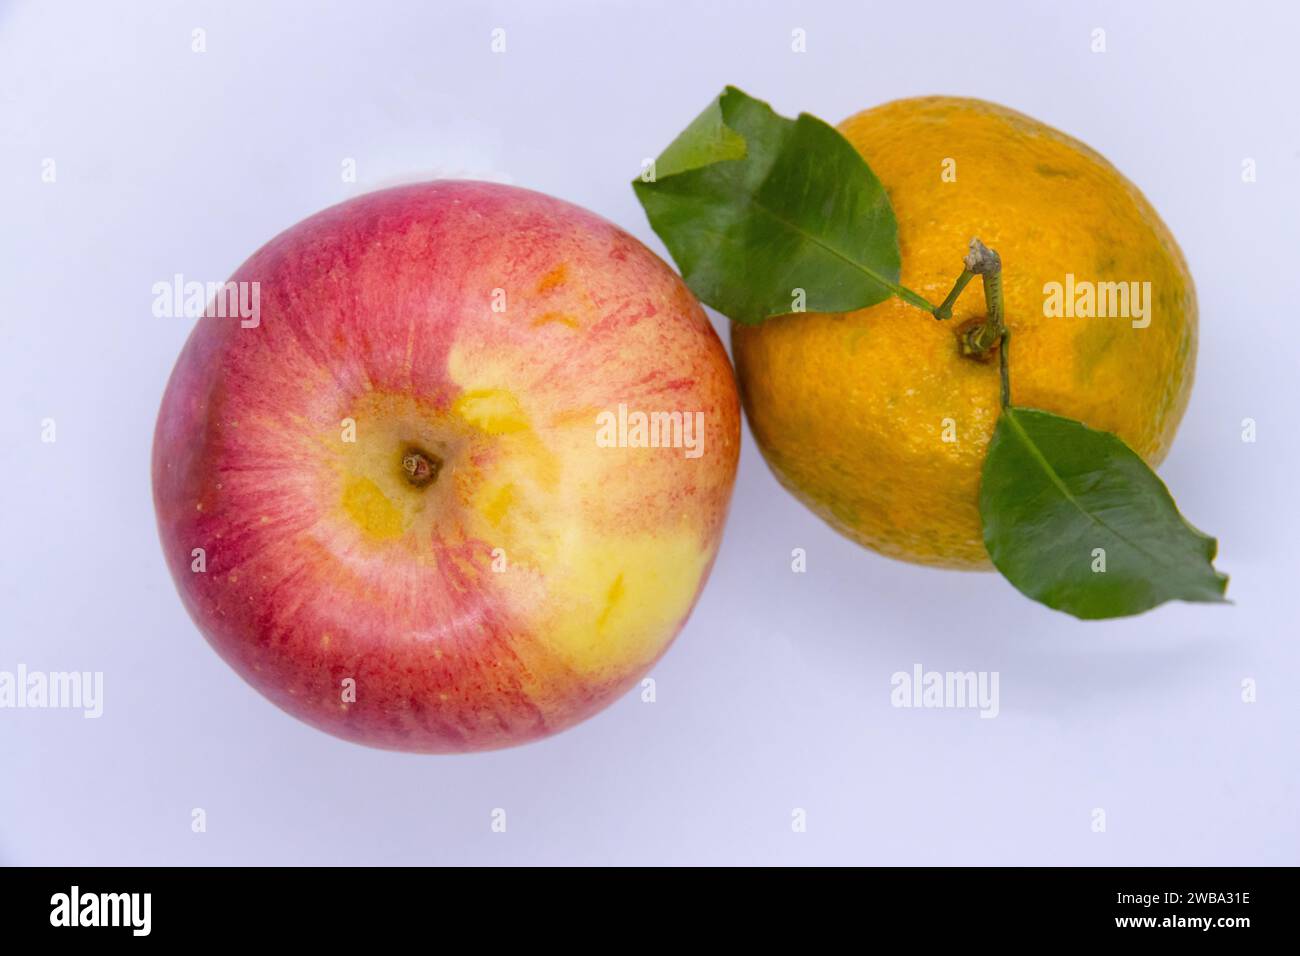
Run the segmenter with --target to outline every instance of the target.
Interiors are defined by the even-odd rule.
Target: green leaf
[[[778,116],[769,106],[730,86],[656,159],[654,180],[637,179],[632,184],[654,230],[663,240],[689,287],[700,299],[736,321],[751,324],[796,310],[796,289],[804,290],[804,310],[839,313],[869,306],[896,294],[927,310],[933,308],[924,298],[899,286],[900,260],[896,220],[884,188],[856,149],[827,123],[803,113],[795,121]]]
[[[664,151],[655,162],[656,177],[668,177],[723,161],[741,159],[746,155],[746,141],[742,136],[726,126],[721,107],[721,99],[715,99]]]
[[[983,469],[980,499],[985,544],[994,564],[1024,595],[1085,620],[1137,614],[1170,600],[1223,603],[1228,578],[1213,569],[1217,541],[1194,528],[1182,517],[1164,484],[1119,437],[1041,410],[1006,407],[999,419]]]

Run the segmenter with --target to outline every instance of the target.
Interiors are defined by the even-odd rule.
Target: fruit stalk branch
[[[976,275],[982,276],[987,314],[987,319],[958,334],[962,354],[969,357],[983,359],[991,349],[1000,345],[999,354],[1002,405],[1010,405],[1009,367],[1007,357],[1010,333],[1006,327],[1000,256],[976,237],[971,240],[968,254],[963,259],[965,268],[940,306],[927,309],[937,321],[950,320],[955,302]],[[902,297],[911,304],[918,304],[908,297]]]
[[[1000,256],[993,250],[984,245],[978,238],[972,238],[969,251],[964,261],[967,270],[982,277],[984,287],[987,315],[987,320],[971,329],[966,336],[965,345],[969,354],[979,356],[984,354],[998,342],[1004,330],[1004,322]]]
[[[952,315],[952,309],[957,299],[961,295],[965,288],[974,277],[975,273],[969,269],[965,269],[955,282],[953,287],[941,305],[931,312],[936,320],[943,321],[950,319]]]
[[[1008,329],[1004,328],[999,351],[1000,379],[1001,379],[1000,392],[1001,405],[1005,408],[1011,406],[1011,400],[1009,374],[1009,343],[1011,335]]]
[[[1002,405],[1010,405],[1010,390],[1008,356],[1010,334],[1005,323],[1005,313],[1000,254],[985,245],[977,238],[973,238],[964,261],[967,271],[982,276],[986,304],[987,320],[966,332],[962,339],[963,353],[980,358],[1000,343],[999,358]]]

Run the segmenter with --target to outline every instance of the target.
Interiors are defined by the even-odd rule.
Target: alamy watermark
[[[51,910],[49,921],[52,927],[117,927],[130,928],[134,936],[148,936],[151,931],[151,892],[113,893],[82,892],[78,885],[72,885],[68,893],[55,893],[50,899]]]
[[[239,318],[242,328],[257,328],[260,324],[260,282],[239,281],[214,282],[186,281],[184,275],[177,272],[170,281],[155,282],[151,290],[154,297],[152,309],[153,315],[160,318],[203,317]]]
[[[911,672],[896,671],[891,678],[891,706],[898,708],[978,709],[982,719],[997,717],[1000,711],[999,694],[999,671],[953,672],[925,671],[922,664],[916,663]]]
[[[596,417],[596,445],[603,448],[683,448],[685,458],[700,458],[704,452],[704,413],[700,411],[691,412],[679,411],[629,411],[627,404],[620,403],[616,412],[608,410],[600,412]]]
[[[15,672],[0,670],[0,709],[79,709],[83,711],[83,717],[89,719],[99,718],[103,711],[103,672],[54,672],[28,671],[24,664],[18,664]]]
[[[1133,328],[1147,328],[1151,323],[1152,283],[1148,281],[1095,282],[1087,280],[1077,280],[1073,273],[1067,273],[1064,282],[1046,282],[1043,287],[1044,302],[1043,313],[1045,317],[1086,318],[1129,318]]]

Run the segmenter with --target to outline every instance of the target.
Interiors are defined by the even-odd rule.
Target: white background
[[[0,709],[0,863],[245,863],[1298,863],[1296,455],[1300,134],[1294,116],[1296,11],[1291,3],[495,3],[303,2],[0,3],[0,669],[104,671],[105,715]],[[192,321],[151,316],[152,284],[176,274],[220,280],[271,235],[324,206],[391,182],[451,175],[505,179],[591,207],[660,250],[627,183],[728,82],[791,114],[806,109],[832,122],[893,97],[939,92],[986,97],[1031,114],[1097,147],[1144,190],[1178,237],[1197,281],[1202,311],[1197,387],[1163,476],[1191,521],[1219,537],[1234,607],[1170,605],[1133,620],[1085,624],[1030,603],[996,575],[932,571],[887,560],[839,538],[776,485],[747,434],[730,524],[712,580],[677,644],[655,671],[657,704],[630,695],[580,728],[523,749],[456,758],[386,754],[338,741],[286,717],[241,682],[205,644],[179,604],[158,548],[149,488],[149,443],[161,390]],[[919,663],[928,669],[999,671],[1002,714],[892,709],[889,676]],[[807,549],[808,573],[790,573],[793,547]],[[40,443],[41,419],[57,420],[58,442]],[[508,810],[507,833],[490,832],[495,807]],[[1258,681],[1258,703],[1241,702],[1244,678]],[[194,807],[207,811],[207,833],[190,832]],[[807,810],[807,833],[791,832],[792,809]],[[1258,421],[1258,442],[1240,440],[1245,417]],[[495,27],[506,29],[507,52],[490,52]],[[807,53],[791,52],[793,29],[806,30]],[[1089,51],[1096,27],[1106,29],[1106,53]],[[192,52],[192,29],[206,29],[206,53]],[[1257,161],[1258,182],[1241,182],[1246,157]],[[44,159],[56,160],[57,182],[40,181]],[[1092,832],[1094,807],[1106,810],[1106,833]],[[360,181],[340,181],[350,156]]]

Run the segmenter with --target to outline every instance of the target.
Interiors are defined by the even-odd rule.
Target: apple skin
[[[627,691],[660,657],[684,624],[716,557],[730,499],[739,449],[739,402],[730,363],[699,304],[668,266],[630,235],[588,211],[537,192],[482,182],[438,181],[367,194],[316,214],[269,241],[231,279],[260,283],[260,320],[254,328],[228,317],[200,317],[175,366],[162,401],[153,445],[153,491],[162,546],[183,602],[206,639],[245,680],[285,711],[331,734],[380,748],[433,753],[476,751],[528,742],[581,722]],[[600,447],[596,416],[623,403],[631,410],[703,412],[703,455],[689,458],[682,448]]]

